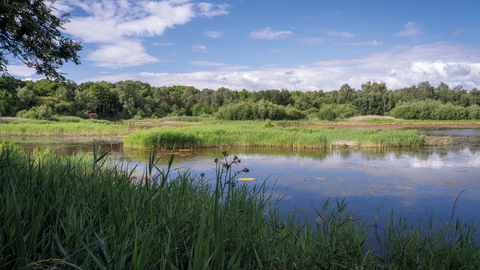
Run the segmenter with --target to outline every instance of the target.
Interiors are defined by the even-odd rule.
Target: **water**
[[[362,219],[372,220],[378,210],[380,218],[387,216],[393,209],[396,214],[406,216],[413,220],[425,220],[432,215],[439,221],[449,222],[456,197],[464,190],[456,205],[454,219],[458,217],[462,220],[480,222],[480,173],[480,130],[431,130],[425,132],[433,135],[452,136],[455,143],[451,145],[418,149],[396,148],[383,150],[375,149],[303,150],[267,148],[202,149],[191,151],[176,151],[174,166],[176,170],[190,170],[194,173],[205,173],[207,178],[214,179],[215,157],[222,158],[222,150],[227,150],[229,154],[238,156],[241,160],[240,166],[235,166],[234,170],[250,169],[250,173],[242,173],[239,177],[256,179],[245,183],[249,185],[266,182],[276,195],[283,197],[281,208],[283,213],[297,209],[306,209],[299,214],[303,217],[315,218],[314,208],[320,209],[328,198],[345,198],[349,203],[348,209]],[[13,141],[25,149],[42,148],[49,148],[61,155],[65,155],[79,152],[93,152],[93,138],[51,137],[0,137],[0,140]],[[107,137],[96,139],[96,145],[100,145],[100,153],[111,150],[111,157],[129,164],[141,163],[139,167],[141,171],[148,158],[149,151],[129,149],[124,149],[120,139]],[[165,162],[170,153],[165,153],[161,162]]]

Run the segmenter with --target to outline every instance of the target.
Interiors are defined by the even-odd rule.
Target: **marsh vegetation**
[[[47,151],[38,151],[28,154],[5,145],[0,153],[0,195],[1,252],[0,263],[2,268],[25,269],[67,266],[85,269],[281,269],[341,269],[345,268],[368,269],[414,268],[477,269],[480,262],[480,245],[476,238],[477,228],[474,224],[461,222],[453,218],[447,223],[438,223],[432,219],[420,226],[394,214],[369,225],[361,221],[348,211],[348,203],[344,200],[329,200],[317,209],[317,220],[302,222],[296,219],[296,212],[281,215],[278,210],[278,199],[272,196],[271,189],[264,184],[251,186],[237,182],[237,177],[247,172],[237,157],[231,157],[225,152],[216,162],[216,177],[211,185],[202,176],[190,171],[173,171],[173,156],[165,166],[158,165],[153,152],[144,175],[133,178],[131,169],[118,164],[106,163],[105,157],[80,155],[60,158]]]
[[[339,148],[348,146],[365,147],[414,147],[423,146],[426,141],[426,136],[422,136],[416,130],[405,131],[387,130],[383,131],[371,130],[356,130],[343,128],[335,129],[318,129],[290,127],[286,128],[275,126],[267,122],[262,126],[257,124],[236,122],[217,125],[185,126],[176,128],[166,127],[134,131],[127,136],[124,141],[126,147],[151,148],[155,147],[168,148],[176,147],[181,148],[226,147],[236,146],[255,147],[311,148]]]

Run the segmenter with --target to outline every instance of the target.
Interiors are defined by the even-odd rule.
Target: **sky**
[[[155,86],[188,85],[199,89],[224,87],[234,90],[256,91],[270,89],[282,89],[306,91],[323,90],[336,90],[346,83],[357,89],[369,81],[386,82],[388,89],[397,89],[428,81],[434,86],[445,81],[452,89],[459,84],[469,91],[480,86],[480,0],[453,1],[431,0],[380,1],[258,0],[197,1],[183,0],[155,1],[101,0],[64,0],[55,4],[59,16],[68,12],[70,22],[64,25],[64,36],[82,42],[81,65],[66,63],[60,71],[66,73],[66,78],[76,82],[140,80]],[[11,57],[9,73],[20,79],[40,79],[44,77]]]

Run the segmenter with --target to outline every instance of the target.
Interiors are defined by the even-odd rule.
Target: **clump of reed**
[[[90,135],[113,134],[127,133],[130,128],[128,125],[118,125],[105,120],[89,119],[91,120],[80,120],[75,117],[54,117],[51,121],[45,120],[16,120],[6,123],[0,123],[0,133],[13,134],[24,134],[39,135],[52,134],[75,135],[85,134]]]
[[[167,116],[169,117],[157,118],[148,118],[138,119],[122,120],[122,122],[157,122],[172,121],[193,122],[214,121],[215,119],[214,117],[208,116],[202,117],[204,116]]]
[[[139,130],[131,133],[124,139],[125,147],[148,148],[159,147],[170,148],[174,146],[182,148],[234,147],[232,146],[258,147],[308,148],[339,148],[351,145],[362,147],[414,147],[423,146],[427,137],[420,135],[418,131],[412,130],[386,130],[380,132],[376,130],[358,130],[343,128],[331,129],[309,128],[303,129],[295,127],[284,128],[276,126],[272,128],[253,123],[227,123],[225,124],[218,124],[195,126],[173,127],[163,127],[146,130]]]
[[[452,226],[431,221],[419,227],[393,215],[384,223],[379,222],[370,227],[348,212],[346,200],[327,201],[318,212],[317,222],[300,222],[297,218],[298,212],[280,215],[277,206],[279,202],[265,184],[254,186],[237,183],[236,176],[249,170],[240,166],[242,160],[223,151],[223,158],[215,159],[217,175],[211,186],[202,176],[188,171],[174,174],[172,155],[164,167],[160,166],[153,150],[143,176],[132,181],[134,171],[117,164],[107,162],[105,154],[99,157],[96,150],[92,156],[75,156],[60,158],[47,151],[36,151],[32,154],[26,154],[17,149],[3,145],[0,157],[0,269],[51,269],[65,267],[72,269],[400,269],[477,269],[480,265],[480,243],[475,239],[477,227],[457,221]]]

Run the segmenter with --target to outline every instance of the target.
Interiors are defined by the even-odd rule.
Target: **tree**
[[[80,62],[77,52],[82,49],[80,43],[67,38],[63,37],[60,29],[65,29],[61,26],[69,20],[63,19],[70,14],[68,13],[59,18],[52,14],[54,9],[53,5],[56,0],[2,0],[0,3],[0,72],[8,74],[7,66],[8,62],[6,56],[10,54],[22,61],[27,66],[36,69],[37,74],[44,74],[48,78],[63,81],[66,79],[57,70],[66,62],[71,61],[78,65]],[[47,5],[48,1],[52,4]]]

